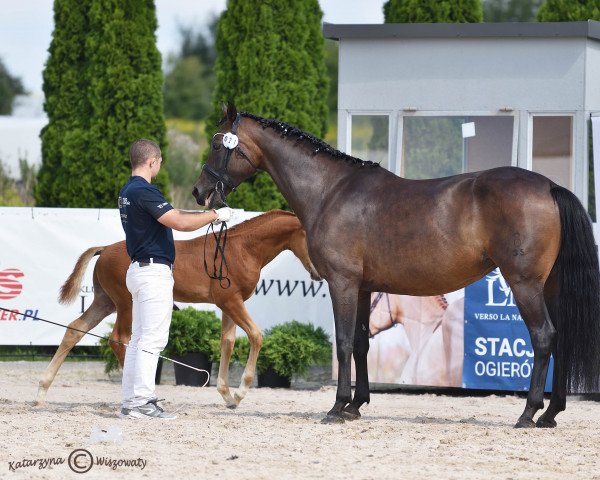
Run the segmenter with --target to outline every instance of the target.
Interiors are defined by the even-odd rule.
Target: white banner
[[[59,289],[72,271],[79,256],[89,247],[108,245],[124,239],[118,209],[65,209],[0,207],[0,307],[20,312],[15,314],[0,310],[0,345],[58,345],[64,336],[66,329],[26,316],[31,315],[65,325],[77,318],[90,304],[93,298],[92,274],[97,257],[91,261],[84,276],[79,297],[74,304],[67,306],[60,305],[57,300]],[[262,330],[276,324],[294,320],[321,326],[331,335],[333,331],[333,314],[326,282],[312,282],[298,259],[290,252],[285,251],[264,268],[255,294],[246,304],[251,316]],[[113,313],[91,332],[98,335],[106,335],[110,333],[107,323],[116,321]],[[204,229],[194,232],[174,232],[175,240],[192,238],[204,233]],[[253,217],[259,213],[237,211],[234,224]],[[81,340],[80,345],[95,345],[98,339],[88,335]],[[195,304],[195,308],[217,310],[213,304]],[[176,302],[180,307],[187,305]]]

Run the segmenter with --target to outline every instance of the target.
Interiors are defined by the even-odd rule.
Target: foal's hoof
[[[351,405],[348,405],[342,410],[341,415],[342,415],[344,419],[352,421],[355,420],[359,419],[361,416],[359,410]]]
[[[516,422],[515,428],[535,428],[536,426],[532,419],[524,419],[520,418],[517,423]]]
[[[536,426],[538,428],[554,428],[558,425],[554,419],[548,419],[544,418],[544,414],[537,419]]]
[[[323,424],[341,424],[345,423],[345,419],[340,416],[334,415],[328,415],[320,421]]]

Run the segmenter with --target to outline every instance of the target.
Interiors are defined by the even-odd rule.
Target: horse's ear
[[[227,105],[226,110],[224,110],[224,114],[225,114],[229,122],[232,123],[235,121],[237,115],[237,111],[235,105],[230,100]]]

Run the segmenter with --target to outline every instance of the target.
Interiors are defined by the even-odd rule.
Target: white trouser
[[[142,267],[136,262],[131,264],[127,272],[126,285],[132,296],[133,301],[132,314],[132,336],[126,351],[122,382],[123,408],[131,408],[145,404],[149,401],[157,398],[155,394],[155,379],[158,357],[139,350],[144,350],[157,354],[161,352],[167,344],[171,319],[173,300],[173,288],[174,282],[171,270],[168,265],[152,264]]]

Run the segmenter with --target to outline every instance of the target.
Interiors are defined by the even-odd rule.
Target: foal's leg
[[[89,308],[78,318],[70,323],[69,327],[75,328],[83,332],[76,331],[71,329],[67,329],[61,342],[57,350],[39,383],[38,393],[35,402],[36,405],[43,405],[47,392],[55,377],[60,367],[71,350],[80,340],[84,334],[96,326],[107,316],[115,311],[115,307],[111,299],[101,290],[96,293],[93,301]]]
[[[351,420],[357,419],[361,416],[359,410],[362,405],[370,402],[370,393],[368,377],[368,371],[367,356],[369,349],[369,334],[370,292],[360,291],[358,298],[356,326],[355,330],[353,354],[356,368],[356,386],[354,396],[352,402],[343,409],[344,418]]]
[[[132,330],[132,306],[130,302],[125,305],[119,305],[117,309],[117,317],[112,331],[110,337],[110,346],[118,360],[121,367],[123,369],[125,359],[126,347],[122,344],[128,344],[131,338]]]
[[[217,390],[222,396],[228,408],[236,408],[239,402],[235,401],[230,392],[229,381],[229,365],[235,342],[236,325],[233,321],[227,314],[223,313],[222,317],[221,332],[221,352],[220,361],[217,384]]]
[[[551,352],[555,343],[556,331],[551,321],[543,296],[543,285],[537,282],[522,283],[512,286],[512,290],[515,296],[519,308],[530,334],[534,353],[534,362],[527,399],[526,406],[515,427],[520,428],[526,428],[535,427],[533,417],[537,411],[543,408],[543,401],[544,389]]]
[[[251,318],[240,296],[229,299],[228,304],[218,305],[235,323],[242,328],[247,335],[250,343],[250,351],[238,390],[234,393],[234,402],[236,407],[246,395],[253,381],[256,371],[256,365],[259,353],[262,346],[262,335],[260,330]],[[227,405],[231,408],[236,408],[232,405]],[[233,334],[235,336],[235,328]]]
[[[343,409],[352,401],[351,384],[351,360],[354,344],[354,336],[356,323],[358,296],[358,288],[343,281],[331,282],[329,286],[334,311],[337,355],[338,363],[338,384],[335,404],[322,421],[322,423],[342,423],[344,419]]]

